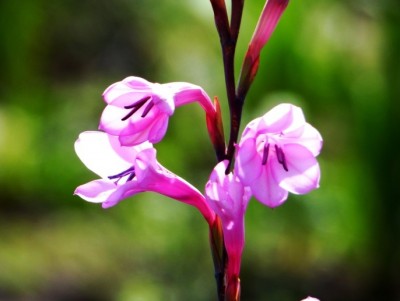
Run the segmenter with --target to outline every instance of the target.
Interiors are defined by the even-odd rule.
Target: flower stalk
[[[210,0],[214,13],[215,24],[219,35],[223,61],[226,91],[230,114],[230,131],[229,140],[225,155],[221,156],[217,148],[217,156],[219,163],[225,159],[229,161],[226,171],[229,171],[235,151],[234,147],[238,139],[242,112],[243,102],[239,102],[236,96],[235,76],[234,67],[234,62],[236,46],[241,22],[244,0],[232,0],[231,20],[231,24],[229,25],[228,15],[225,3],[225,0]],[[223,243],[223,250],[219,254],[222,261],[215,266],[215,270],[217,285],[218,297],[220,301],[225,300],[234,300],[229,296],[225,296],[226,286],[226,279],[225,270],[227,257],[223,255],[226,254],[226,249]]]
[[[220,217],[216,216],[214,222],[210,227],[210,237],[209,235],[211,251],[214,265],[215,277],[217,287],[218,301],[225,301],[225,293],[226,289],[225,280],[226,251],[224,244],[223,236],[222,223]]]
[[[213,137],[210,136],[217,153],[217,157],[219,162],[226,159],[225,170],[227,176],[233,168],[233,162],[238,142],[239,133],[243,107],[246,95],[254,79],[258,69],[260,52],[274,30],[280,17],[287,5],[289,0],[267,0],[254,34],[243,62],[237,88],[235,82],[235,74],[234,65],[235,53],[243,12],[244,0],[232,0],[231,18],[229,23],[227,10],[224,0],[210,0],[213,8],[216,27],[219,35],[223,61],[224,72],[226,91],[230,115],[230,127],[229,138],[225,156],[221,156],[220,148]],[[221,266],[226,267],[228,271],[224,270],[225,278],[223,287],[219,282],[221,278],[217,279],[218,296],[220,301],[222,294],[221,289],[225,287],[225,301],[240,301],[240,281],[239,276],[241,252],[238,260],[234,259],[233,253],[228,251],[228,257],[222,257],[222,260],[228,260],[230,263],[216,264],[216,272],[219,276]],[[287,169],[286,163],[283,152],[276,151],[278,154],[280,164]],[[233,273],[228,270],[231,268],[231,261],[239,261],[237,273]],[[225,213],[216,211],[217,216]],[[219,199],[220,202],[226,202],[226,199]],[[265,165],[266,160],[266,156],[263,160]],[[226,252],[226,240],[224,247]],[[227,196],[229,200],[231,196]]]
[[[245,212],[252,196],[268,207],[280,206],[286,200],[289,193],[304,194],[318,188],[320,176],[319,164],[316,159],[322,146],[322,138],[317,130],[306,122],[301,108],[288,104],[280,104],[262,116],[255,119],[246,126],[239,141],[239,132],[245,98],[258,70],[260,52],[269,39],[287,5],[289,0],[267,0],[245,56],[237,86],[235,82],[234,59],[243,14],[244,0],[231,0],[231,12],[229,21],[225,0],[210,0],[214,13],[215,24],[219,35],[222,54],[226,92],[230,117],[229,141],[226,145],[220,104],[217,96],[213,101],[200,86],[184,82],[153,83],[139,77],[130,76],[108,87],[102,95],[106,104],[100,120],[99,131],[82,132],[75,144],[76,154],[90,170],[100,177],[76,188],[75,194],[89,202],[101,203],[103,208],[109,208],[129,197],[143,192],[154,192],[194,207],[202,214],[209,227],[209,240],[214,266],[218,301],[240,301],[241,291],[240,273],[242,255],[245,243]],[[204,194],[182,178],[162,166],[157,160],[154,144],[160,142],[166,134],[168,123],[176,108],[196,101],[205,112],[208,133],[218,161],[205,186]]]

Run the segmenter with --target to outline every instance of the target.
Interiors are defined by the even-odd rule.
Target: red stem
[[[230,133],[226,157],[224,159],[229,159],[229,164],[227,170],[227,174],[231,168],[239,133],[242,112],[243,102],[237,97],[236,90],[234,67],[234,60],[237,41],[243,12],[244,0],[232,0],[231,23],[229,26],[228,16],[225,4],[225,0],[210,0],[214,13],[215,24],[219,35],[223,59],[226,90],[230,113]],[[216,225],[211,232],[211,244],[213,252],[214,265],[215,269],[219,301],[224,301],[227,296],[225,296],[226,290],[226,284],[225,273],[227,256],[225,247],[223,243],[223,237],[222,228],[216,233]],[[218,242],[222,242],[222,248],[218,249]],[[220,223],[218,216],[217,221]]]

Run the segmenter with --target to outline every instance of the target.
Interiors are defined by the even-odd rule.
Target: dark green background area
[[[130,75],[140,76],[154,82],[186,81],[202,86],[211,97],[218,95],[222,104],[226,129],[228,124],[221,56],[210,3],[206,0],[120,0],[20,1],[2,0],[0,7],[0,301],[79,300],[85,301],[216,300],[207,225],[194,208],[151,193],[136,196],[106,210],[72,195],[76,186],[96,178],[77,158],[72,145],[81,131],[97,129],[99,117],[104,107],[101,95],[107,86]],[[311,295],[324,301],[345,300],[400,300],[400,202],[399,187],[400,153],[397,146],[400,135],[400,6],[398,0],[374,1],[292,0],[271,39],[263,51],[259,72],[246,101],[242,127],[280,102],[290,102],[302,107],[309,122],[319,129],[324,139],[324,147],[319,159],[322,171],[321,188],[305,196],[290,196],[284,205],[272,210],[252,199],[246,217],[246,240],[242,269],[242,300],[296,301]],[[202,190],[215,163],[213,151],[207,136],[204,114],[197,104],[179,108],[171,119],[167,135],[157,147],[159,162]],[[237,55],[237,72],[264,3],[259,0],[246,2]]]

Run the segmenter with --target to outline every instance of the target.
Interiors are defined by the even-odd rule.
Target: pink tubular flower
[[[227,271],[228,287],[230,281],[236,282],[239,278],[241,259],[244,243],[244,216],[251,194],[249,189],[242,184],[239,178],[232,173],[226,175],[225,172],[229,162],[226,160],[217,164],[212,173],[209,180],[206,185],[206,199],[210,206],[221,219],[222,223],[224,237],[224,241],[228,256],[228,266]]]
[[[238,93],[240,98],[244,99],[245,96],[258,70],[260,54],[262,49],[269,40],[277,25],[281,16],[289,3],[289,0],[267,0],[264,7],[261,15],[258,21],[257,26],[254,32],[244,59],[240,76],[238,88]]]
[[[169,117],[173,114],[176,107],[193,102],[198,101],[207,113],[211,115],[215,114],[215,109],[212,102],[203,89],[198,86],[189,83],[181,82],[177,82],[164,84],[152,83],[144,79],[137,77],[127,77],[123,81],[115,83],[106,89],[103,95],[105,101],[108,105],[104,110],[100,122],[99,129],[103,130],[111,135],[119,136],[120,144],[126,146],[131,146],[139,144],[146,141],[153,143],[159,142],[164,136],[167,129]]]
[[[75,194],[87,201],[97,203],[102,203],[103,208],[107,208],[115,205],[126,198],[145,191],[155,192],[188,204],[196,207],[210,224],[214,221],[215,215],[206,202],[204,197],[198,190],[181,178],[170,172],[158,163],[156,159],[156,151],[150,143],[146,142],[134,147],[121,147],[117,137],[111,136],[103,132],[98,132],[94,131],[81,133],[75,144],[75,149],[77,154],[83,163],[92,171],[99,175],[102,178],[82,185],[76,188]]]
[[[262,48],[267,42],[275,29],[282,14],[286,8],[288,4],[289,0],[267,0],[264,7],[256,28],[251,41],[250,44],[254,49],[256,55],[259,54]]]
[[[322,144],[322,139],[318,131],[306,122],[301,108],[288,104],[280,104],[261,117],[254,120],[248,124],[243,133],[237,149],[235,172],[244,184],[249,186],[255,198],[271,208],[281,205],[287,198],[289,192],[296,194],[304,194],[319,187],[320,172],[319,165],[315,157],[319,154]]]

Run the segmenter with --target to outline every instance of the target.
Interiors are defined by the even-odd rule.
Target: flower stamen
[[[285,155],[281,147],[280,147],[276,145],[275,144],[275,148],[278,162],[282,165],[284,170],[287,171],[288,171],[287,163],[286,160]]]
[[[126,109],[132,109],[129,113],[122,118],[121,117],[121,121],[124,121],[131,117],[134,113],[136,113],[150,98],[151,100],[151,96],[147,96],[143,98],[130,105],[126,106],[123,107]],[[142,117],[144,117],[143,115],[142,113]],[[146,115],[148,113],[147,111]],[[146,108],[147,110],[147,107]]]
[[[154,105],[153,101],[152,103],[151,101],[145,108],[141,116],[142,118],[146,116]]]
[[[111,180],[114,179],[118,179],[115,182],[116,185],[123,177],[128,176],[126,182],[130,181],[136,176],[134,167],[133,166],[124,171],[115,175],[109,176],[107,177]]]
[[[265,165],[268,159],[270,144],[268,143],[267,142],[264,146],[263,152],[262,165]]]

